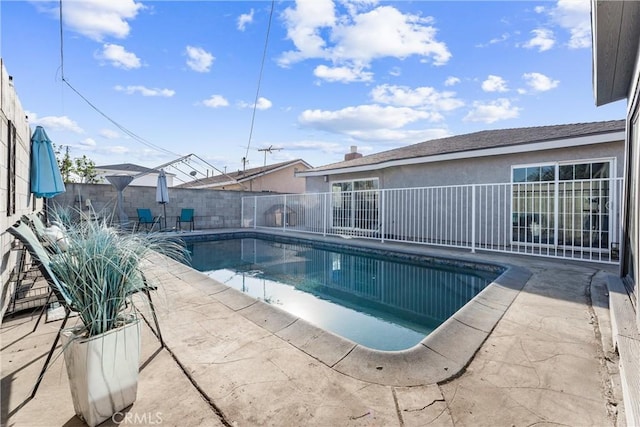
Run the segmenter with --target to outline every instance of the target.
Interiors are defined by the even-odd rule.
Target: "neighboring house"
[[[625,186],[622,198],[622,224],[620,281],[610,282],[610,304],[614,329],[614,340],[619,351],[621,376],[627,425],[640,425],[640,331],[640,292],[638,288],[638,276],[640,272],[640,55],[640,1],[592,1],[593,64],[593,87],[597,106],[625,99],[628,105],[626,122],[627,126],[624,167]]]
[[[157,186],[157,179],[160,171],[156,169],[153,169],[129,163],[123,163],[125,164],[120,164],[100,166],[96,166],[97,178],[101,180],[102,183],[108,183],[107,176],[118,175],[127,175],[135,177],[138,176],[128,185],[133,186]],[[175,175],[166,171],[167,183],[168,187],[172,187]]]
[[[0,231],[0,256],[2,260],[0,264],[0,319],[3,317],[11,297],[14,292],[15,283],[9,280],[19,252],[12,249],[13,238],[6,230],[24,214],[34,211],[40,211],[43,206],[42,199],[34,199],[31,195],[29,186],[30,164],[30,145],[31,133],[26,115],[15,90],[12,77],[6,71],[4,61],[0,57]]]
[[[311,167],[306,161],[298,159],[266,166],[248,169],[241,171],[226,173],[197,180],[179,185],[182,188],[226,190],[245,191],[256,191],[286,193],[305,193],[305,179],[296,177],[296,174],[311,169]]]

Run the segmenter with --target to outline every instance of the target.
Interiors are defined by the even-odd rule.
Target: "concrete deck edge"
[[[640,425],[640,333],[636,324],[635,313],[624,285],[619,277],[612,275],[607,275],[607,285],[609,292],[609,297],[613,344],[618,350],[619,358],[620,378],[627,425],[632,426]]]
[[[459,376],[470,362],[531,276],[531,272],[524,268],[489,262],[484,262],[487,267],[499,267],[506,270],[463,307],[414,347],[400,351],[381,351],[368,348],[317,327],[302,319],[286,313],[281,309],[264,303],[252,305],[243,293],[230,287],[224,291],[209,295],[256,325],[265,329],[317,360],[341,373],[360,380],[377,384],[393,386],[414,386],[440,383]],[[484,264],[482,261],[467,259],[461,255],[459,262]],[[209,281],[219,287],[220,283],[200,272]],[[283,325],[282,329],[274,329],[274,325]],[[198,288],[202,289],[204,282],[198,282]],[[249,232],[254,238],[258,233]],[[244,303],[238,304],[238,299]]]

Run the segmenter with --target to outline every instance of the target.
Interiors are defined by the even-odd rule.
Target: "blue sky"
[[[1,54],[32,126],[43,125],[56,145],[69,146],[72,158],[85,154],[99,165],[129,162],[154,167],[193,152],[220,170],[234,171],[242,167],[241,159],[247,155],[249,168],[265,164],[264,147],[281,148],[265,156],[268,164],[300,157],[315,167],[339,161],[353,144],[365,155],[440,137],[492,129],[623,119],[625,115],[624,101],[596,108],[592,91],[590,1],[431,1],[320,0],[275,1],[257,104],[256,96],[272,1],[203,1],[63,0],[62,50],[58,1],[4,1],[0,4]],[[124,130],[98,113],[62,81],[62,70],[68,83]],[[191,166],[205,173],[208,167],[196,159]]]

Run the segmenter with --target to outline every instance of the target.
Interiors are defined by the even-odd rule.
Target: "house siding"
[[[569,148],[490,156],[399,166],[365,172],[347,173],[328,175],[326,183],[324,176],[307,177],[307,192],[328,192],[331,188],[331,182],[364,179],[378,178],[380,189],[423,187],[474,184],[506,183],[511,181],[511,166],[516,165],[607,158],[615,158],[615,172],[612,176],[619,177],[623,176],[624,166],[624,141],[620,141]]]

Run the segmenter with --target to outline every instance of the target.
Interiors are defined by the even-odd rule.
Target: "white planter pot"
[[[92,427],[97,425],[129,406],[136,400],[141,345],[139,319],[124,326],[95,337],[85,338],[76,334],[80,333],[82,327],[62,330],[61,336],[65,360],[74,407],[76,414]]]

